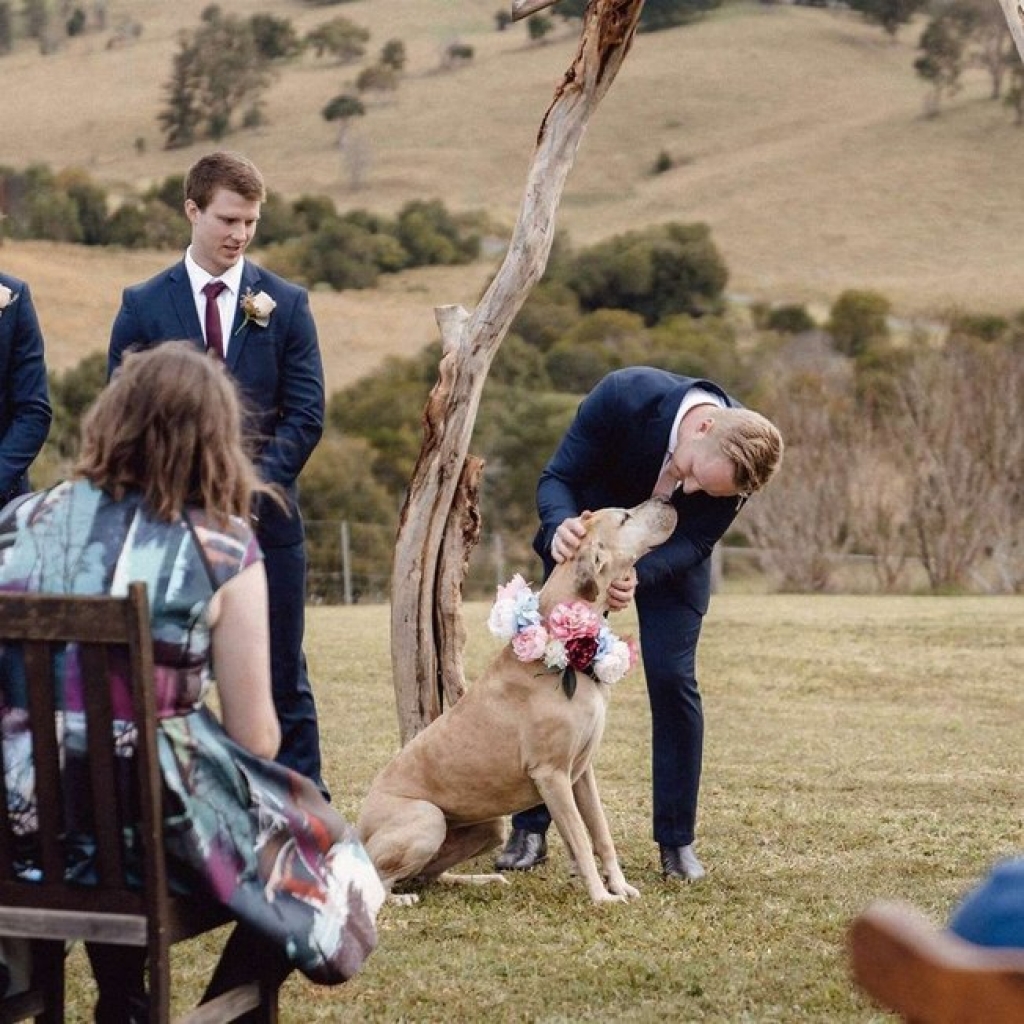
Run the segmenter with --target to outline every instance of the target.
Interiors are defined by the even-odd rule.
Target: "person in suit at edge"
[[[696,647],[711,591],[711,551],[735,518],[747,496],[764,487],[780,464],[784,444],[777,428],[762,415],[743,408],[716,384],[638,365],[613,372],[601,380],[580,405],[575,418],[540,477],[536,496],[541,525],[533,543],[547,574],[576,550],[584,534],[583,513],[610,506],[632,507],[653,495],[672,501],[678,513],[678,526],[669,540],[639,560],[630,576],[613,588],[609,604],[615,611],[635,598],[652,721],[653,834],[660,848],[661,871],[666,879],[695,882],[706,874],[693,848],[702,757],[703,715],[696,674]],[[512,833],[494,865],[500,870],[528,870],[546,860],[547,808],[541,805],[512,816]]]
[[[111,331],[107,370],[113,375],[127,350],[144,349],[169,340],[190,340],[219,357],[236,383],[247,411],[246,432],[254,448],[254,460],[263,480],[281,487],[288,501],[286,510],[261,497],[254,508],[254,527],[264,554],[269,593],[273,697],[283,736],[277,760],[311,779],[325,795],[316,707],[303,650],[306,559],[303,522],[298,507],[297,477],[323,434],[325,401],[323,371],[318,338],[306,290],[252,263],[244,255],[254,236],[266,192],[261,171],[243,155],[218,150],[201,158],[187,171],[184,189],[184,210],[191,227],[191,241],[182,260],[143,283],[126,288]]]
[[[4,381],[0,395],[0,507],[13,498],[31,491],[26,473],[46,440],[52,419],[44,357],[44,341],[28,285],[21,280],[0,272],[0,380]]]

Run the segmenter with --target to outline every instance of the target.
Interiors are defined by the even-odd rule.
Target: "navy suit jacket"
[[[323,371],[316,329],[306,290],[246,260],[242,272],[241,293],[265,291],[277,304],[266,327],[245,320],[239,304],[228,345],[226,365],[238,386],[246,413],[246,434],[254,443],[256,464],[263,480],[280,485],[288,497],[289,511],[284,513],[273,501],[261,500],[258,510],[257,536],[264,547],[283,547],[303,541],[303,526],[298,510],[297,476],[323,434],[325,401]],[[203,334],[184,260],[148,280],[125,289],[112,329],[108,357],[108,371],[113,374],[127,350],[146,349],[167,340],[188,340],[204,348]]]
[[[632,507],[650,498],[663,464],[676,414],[686,393],[696,385],[717,394],[732,408],[740,405],[713,382],[676,375],[656,368],[640,366],[615,371],[603,378],[580,404],[575,418],[540,477],[536,492],[541,525],[533,544],[549,573],[553,565],[550,553],[554,532],[564,519],[604,507]],[[679,487],[671,499],[680,516],[672,537],[637,562],[638,590],[647,593],[655,587],[677,597],[702,616],[710,601],[710,551],[732,523],[744,500],[738,497],[712,497],[702,492],[686,495]]]
[[[43,337],[27,283],[0,273],[0,283],[12,291],[14,298],[0,313],[0,465],[0,505],[29,489],[25,474],[46,440],[52,418],[44,359]]]

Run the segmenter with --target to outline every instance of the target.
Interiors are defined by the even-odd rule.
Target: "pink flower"
[[[511,642],[514,653],[520,661],[528,662],[540,659],[543,655],[549,638],[546,630],[540,624],[527,627],[513,637]]]
[[[596,638],[600,630],[601,624],[599,616],[585,603],[578,601],[558,604],[548,616],[548,629],[552,636],[567,642],[572,639],[585,637]]]

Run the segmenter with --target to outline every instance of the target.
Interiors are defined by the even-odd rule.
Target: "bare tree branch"
[[[579,48],[542,121],[521,207],[506,257],[476,309],[471,314],[457,306],[437,309],[443,352],[439,375],[424,412],[424,440],[401,515],[392,576],[392,661],[401,740],[406,742],[441,712],[444,689],[459,693],[463,684],[461,644],[448,639],[448,632],[461,636],[460,612],[451,607],[453,582],[463,570],[443,564],[446,550],[458,551],[460,561],[469,555],[462,544],[445,547],[445,538],[451,531],[468,538],[474,531],[456,516],[467,514],[473,503],[457,497],[487,370],[510,324],[544,270],[554,235],[555,216],[563,187],[590,118],[613,81],[632,43],[644,0],[591,0],[585,15]],[[445,614],[435,615],[441,579],[445,581]]]

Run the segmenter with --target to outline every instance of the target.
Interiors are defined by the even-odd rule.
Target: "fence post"
[[[341,550],[343,586],[343,598],[345,605],[353,604],[352,598],[350,554],[349,526],[348,521],[342,520],[340,526]]]

